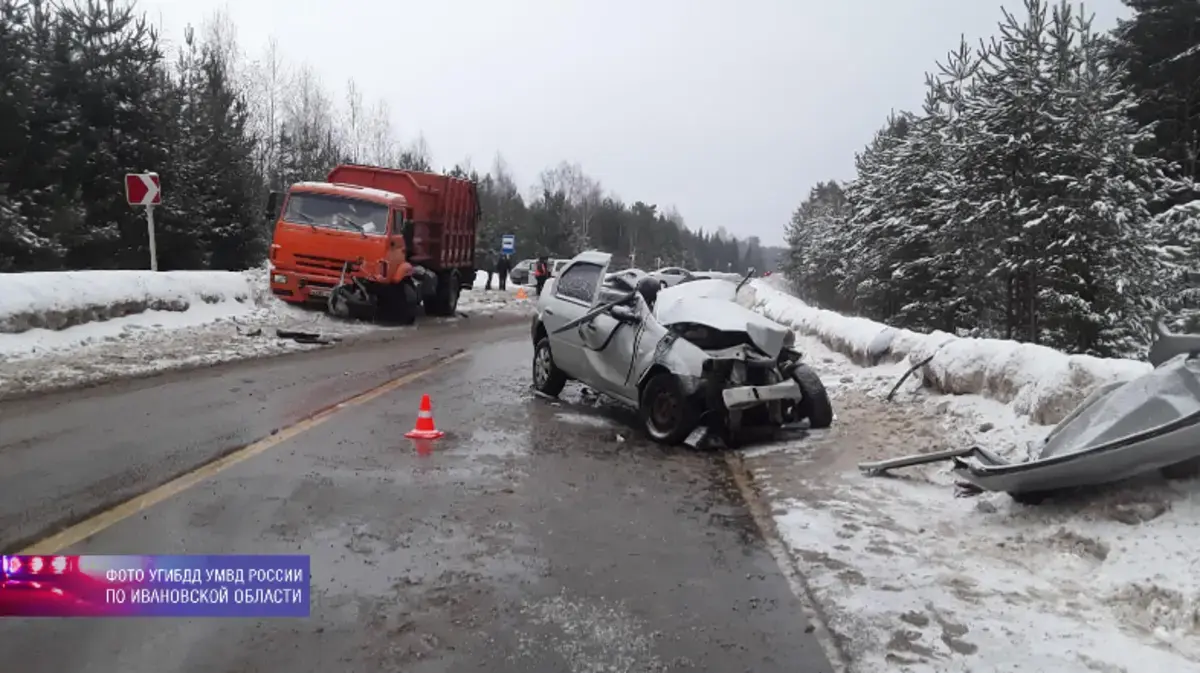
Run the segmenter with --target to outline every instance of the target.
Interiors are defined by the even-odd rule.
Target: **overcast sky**
[[[187,23],[199,24],[223,8],[237,25],[239,44],[253,59],[273,35],[290,63],[310,62],[332,94],[341,100],[347,78],[354,77],[367,99],[387,98],[402,140],[424,133],[438,168],[468,158],[482,172],[500,151],[523,187],[533,184],[541,170],[566,158],[626,200],[677,206],[691,229],[724,227],[738,236],[758,235],[765,244],[781,244],[784,225],[813,182],[853,177],[853,157],[894,108],[917,109],[923,96],[923,74],[965,35],[972,41],[994,34],[1002,0],[423,0],[142,0],[139,5],[177,43]],[[1109,28],[1125,11],[1118,0],[1095,0],[1087,5],[1099,27]],[[1020,10],[1020,0],[1002,3]]]

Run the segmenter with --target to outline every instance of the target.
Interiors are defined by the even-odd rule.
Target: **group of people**
[[[493,273],[498,275],[498,286],[501,291],[506,290],[508,278],[512,270],[511,256],[502,254],[496,260],[494,265],[484,264],[488,274],[486,283],[485,290],[492,290]],[[551,273],[548,256],[543,254],[537,258],[533,272],[537,296],[541,295],[543,288]]]

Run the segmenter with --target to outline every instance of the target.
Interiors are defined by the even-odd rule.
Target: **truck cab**
[[[405,223],[409,208],[403,196],[385,191],[344,184],[302,182],[293,186],[285,198],[277,220],[270,255],[273,268],[271,286],[273,294],[283,300],[294,303],[327,303],[333,289],[348,278],[358,278],[385,284],[408,274],[409,266],[406,257]]]

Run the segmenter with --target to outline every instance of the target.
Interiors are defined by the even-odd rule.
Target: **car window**
[[[591,304],[603,270],[601,266],[591,263],[581,262],[572,266],[556,280],[554,295]]]

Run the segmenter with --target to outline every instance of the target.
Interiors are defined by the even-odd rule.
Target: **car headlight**
[[[275,274],[273,277],[273,282],[281,284],[287,283],[287,276],[283,274]]]

